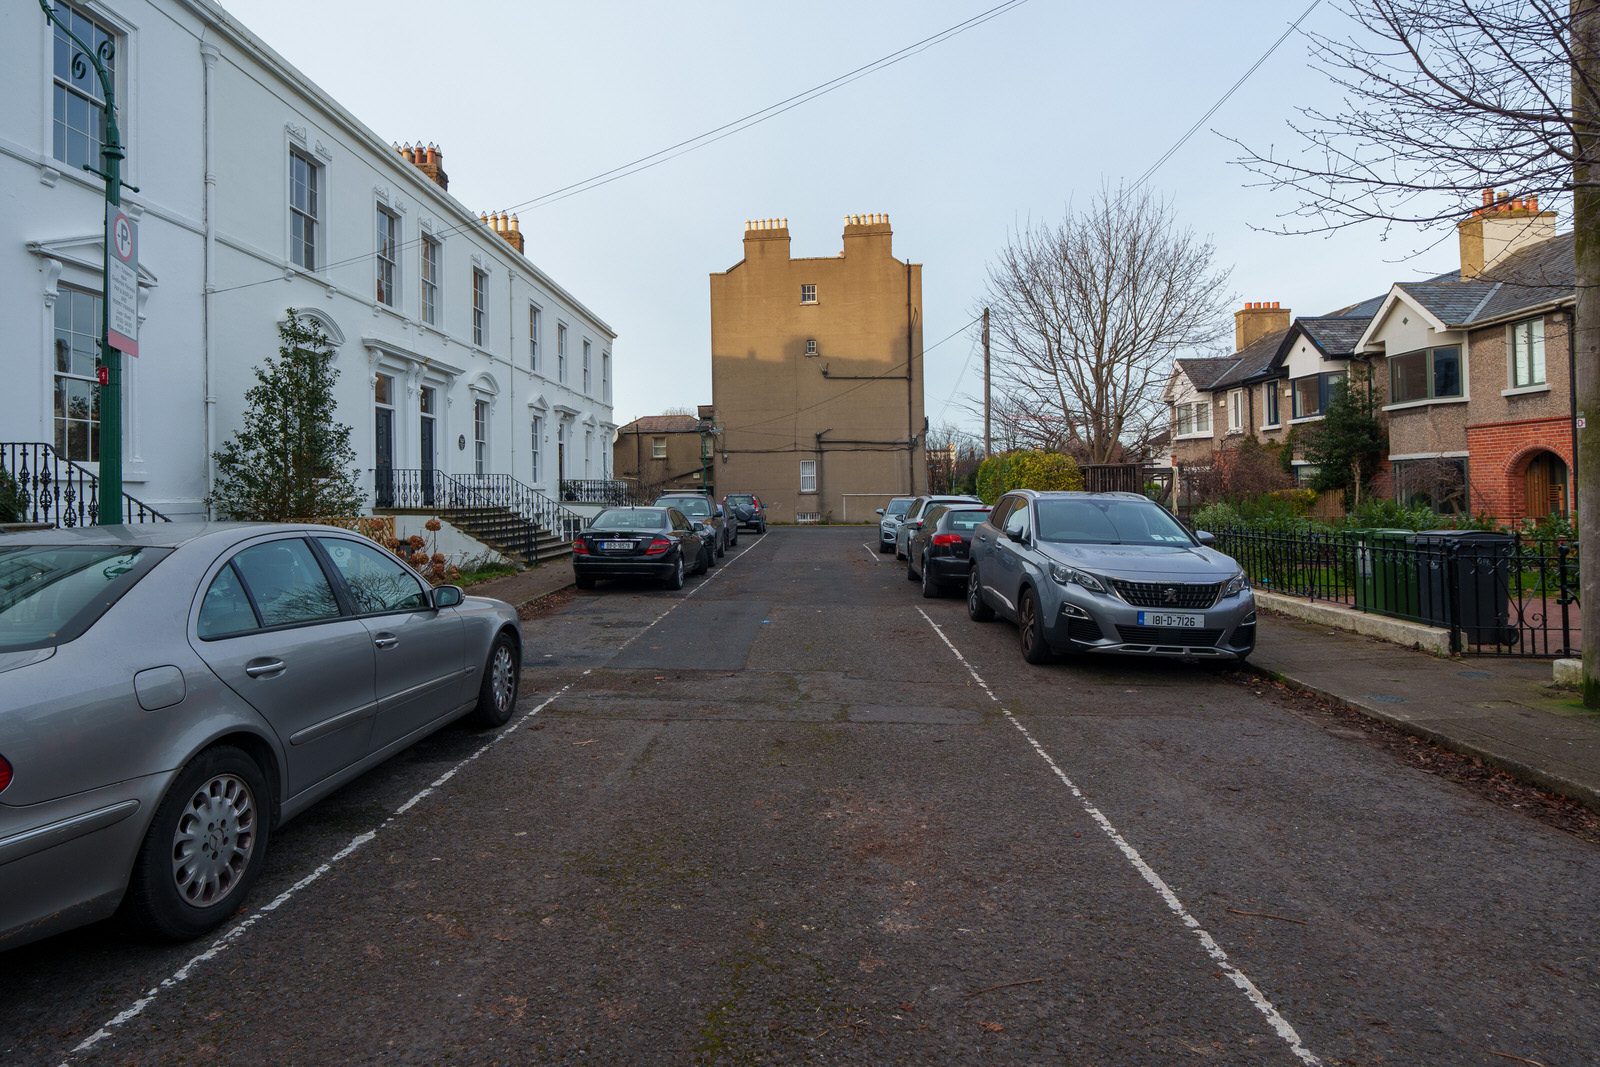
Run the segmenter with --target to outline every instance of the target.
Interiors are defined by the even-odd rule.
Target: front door
[[[426,507],[434,505],[434,470],[436,463],[435,436],[436,424],[435,416],[431,414],[434,391],[430,388],[424,388],[421,393],[422,405],[419,428],[419,461],[421,472],[422,505]]]
[[[1560,458],[1551,453],[1546,452],[1538,455],[1529,464],[1525,477],[1525,513],[1528,518],[1537,520],[1566,510],[1566,491],[1567,471],[1565,465]]]
[[[295,537],[272,540],[243,548],[216,572],[200,605],[193,644],[197,653],[226,685],[258,711],[279,737],[286,757],[289,796],[294,796],[368,755],[376,710],[375,655],[371,634],[359,620],[342,615],[327,578],[306,540]]]
[[[389,553],[351,538],[329,536],[316,538],[343,581],[376,654],[377,719],[371,738],[372,751],[380,750],[458,709],[470,695],[463,621],[454,608],[434,610],[422,582]]]
[[[375,502],[377,507],[392,507],[393,503],[394,412],[392,408],[376,407],[375,414],[374,466],[375,470]]]

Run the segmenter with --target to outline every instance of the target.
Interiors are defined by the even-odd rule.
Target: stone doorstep
[[[1258,608],[1316,624],[1323,625],[1427,652],[1442,657],[1451,656],[1449,629],[1368,613],[1324,602],[1308,600],[1256,589],[1254,593]]]

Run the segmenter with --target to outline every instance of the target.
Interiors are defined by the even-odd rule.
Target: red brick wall
[[[1542,451],[1554,452],[1567,465],[1569,476],[1573,460],[1571,445],[1571,421],[1565,416],[1472,425],[1467,426],[1471,507],[1473,513],[1486,513],[1503,523],[1513,523],[1525,517],[1524,475],[1529,461]]]

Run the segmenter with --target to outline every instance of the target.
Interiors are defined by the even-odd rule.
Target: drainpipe
[[[831,432],[831,428],[815,433],[817,462],[816,490],[819,512],[819,521],[825,521],[829,512],[826,506],[823,477],[824,461],[824,455],[823,438],[826,433]]]
[[[214,69],[221,52],[217,46],[202,40],[200,50],[203,67],[203,222],[204,228],[202,317],[204,462],[205,466],[205,495],[208,499],[214,491],[215,473],[213,456],[215,436],[214,422],[216,402],[212,382],[212,313],[215,263],[216,193],[215,149],[213,133],[215,126],[215,100]],[[205,504],[205,515],[210,518],[210,506]]]

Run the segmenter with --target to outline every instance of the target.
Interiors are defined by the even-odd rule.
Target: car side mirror
[[[458,606],[464,601],[464,591],[461,587],[453,585],[446,585],[434,589],[432,595],[432,601],[434,609],[440,609]]]
[[[1008,538],[1012,541],[1020,544],[1025,542],[1026,538],[1025,531],[1018,529],[1007,529],[1005,532]]]
[[[1195,536],[1200,545],[1204,547],[1212,547],[1215,543],[1215,537],[1212,533],[1205,531],[1196,531]]]
[[[875,513],[880,517],[885,514],[885,509],[880,507],[880,508],[875,509]]]

